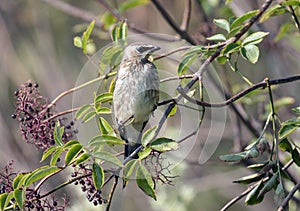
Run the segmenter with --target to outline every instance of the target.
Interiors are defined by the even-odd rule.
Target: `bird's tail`
[[[141,144],[139,143],[133,143],[129,144],[126,144],[125,146],[124,157],[125,159],[131,155],[137,148],[141,146]],[[137,154],[133,156],[132,159],[138,159],[138,155]]]

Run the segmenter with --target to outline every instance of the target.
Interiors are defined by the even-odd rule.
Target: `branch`
[[[63,12],[72,16],[80,18],[88,22],[93,22],[91,21],[95,20],[95,25],[99,27],[99,28],[103,28],[103,26],[102,22],[99,21],[97,15],[91,13],[87,11],[71,5],[59,0],[41,0],[59,10],[63,11]]]
[[[278,209],[278,211],[282,211],[285,210],[286,206],[287,208],[288,203],[293,196],[297,190],[300,190],[300,182],[298,182],[289,193],[284,200]]]
[[[294,19],[295,25],[299,32],[300,34],[300,23],[298,18],[295,12],[295,11],[292,6],[288,6],[288,10],[289,9],[293,19]]]
[[[105,210],[108,211],[110,210],[111,202],[112,202],[112,198],[113,196],[118,183],[118,178],[119,178],[118,176],[114,176],[114,181],[113,185],[111,189],[111,191],[108,198],[108,202],[107,206]]]
[[[79,90],[87,86],[97,82],[101,80],[103,80],[115,75],[116,75],[116,72],[110,72],[106,74],[94,79],[87,82],[78,86],[65,91],[58,95],[45,109],[51,108],[54,104],[55,105],[58,100],[67,95],[74,92]]]
[[[264,89],[265,88],[268,86],[268,82],[270,85],[274,85],[287,83],[300,80],[300,75],[296,75],[294,76],[290,76],[290,77],[278,79],[267,81],[269,79],[266,79],[263,81],[256,84],[255,84],[247,89],[244,90],[230,98],[223,102],[217,103],[212,103],[196,100],[198,99],[193,98],[188,96],[181,86],[178,87],[177,90],[182,96],[184,98],[190,102],[201,106],[208,107],[223,107],[229,105],[239,99],[251,92],[260,88]]]
[[[181,29],[175,22],[173,19],[161,4],[159,1],[155,0],[151,0],[154,5],[156,8],[161,14],[168,23],[173,29],[175,31],[179,34],[182,39],[186,39],[185,40],[193,45],[195,45],[195,41],[193,39],[186,31]]]
[[[190,21],[191,15],[191,5],[192,7],[191,2],[192,4],[191,0],[185,0],[185,8],[184,10],[182,22],[180,27],[182,31],[187,31]]]

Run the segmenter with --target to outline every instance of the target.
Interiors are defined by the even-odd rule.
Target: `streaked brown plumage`
[[[148,60],[149,55],[160,48],[152,45],[136,43],[130,45],[125,48],[123,58],[118,71],[113,98],[114,115],[117,127],[120,133],[120,136],[128,143],[125,147],[125,158],[129,156],[134,150],[140,146],[141,140],[141,133],[149,119],[150,115],[156,107],[159,99],[159,79],[157,70],[154,64]],[[137,156],[132,157],[137,159]]]

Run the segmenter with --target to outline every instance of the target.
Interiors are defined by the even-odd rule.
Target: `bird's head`
[[[149,44],[137,43],[133,43],[126,47],[124,51],[124,55],[123,57],[124,59],[137,58],[144,59],[148,59],[149,55],[155,51],[160,50],[160,47]]]

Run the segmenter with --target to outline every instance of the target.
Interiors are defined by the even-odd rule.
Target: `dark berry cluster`
[[[48,198],[47,197],[43,198],[40,198],[40,194],[34,190],[30,189],[26,189],[26,199],[24,207],[24,211],[25,210],[52,211],[52,210],[57,211],[61,211],[65,210],[68,203],[68,201],[65,196],[62,198],[62,202],[58,203],[58,200],[52,197]],[[13,161],[11,161],[1,170],[0,175],[0,194],[5,193],[9,193],[13,191],[14,191],[13,186],[13,182],[14,178],[18,175],[13,170]],[[15,203],[15,199],[12,199],[10,202]],[[7,205],[10,206],[11,204]]]
[[[29,211],[29,210],[46,211],[65,211],[68,204],[68,199],[67,201],[66,197],[62,197],[61,203],[59,203],[59,201],[53,197],[49,198],[37,199],[40,197],[38,193],[31,192],[31,193],[26,195],[28,202],[26,202],[24,210]]]
[[[71,176],[74,178],[80,178],[73,183],[76,185],[81,185],[81,190],[87,194],[87,199],[91,202],[96,206],[105,203],[107,203],[107,200],[101,197],[101,191],[96,189],[94,186],[93,180],[92,177],[92,169],[91,169],[87,166],[81,164],[78,166],[74,166],[74,171]]]
[[[11,116],[18,120],[21,132],[23,137],[26,142],[33,144],[39,149],[44,150],[48,148],[54,144],[53,133],[56,121],[60,121],[62,127],[67,120],[66,118],[56,119],[58,118],[51,118],[55,113],[54,109],[54,105],[49,105],[48,99],[40,95],[38,88],[38,83],[26,82],[14,93],[17,99],[15,113]],[[73,123],[72,122],[65,126],[65,131],[63,137],[63,141],[66,142],[70,140],[73,136],[76,131],[72,129]]]
[[[16,175],[17,174],[13,172],[13,161],[11,161],[1,170],[0,175],[0,194],[5,193],[5,192],[8,193],[14,190],[12,186],[13,180]]]

